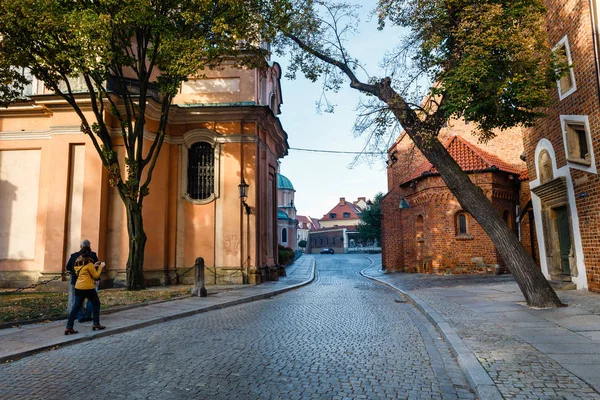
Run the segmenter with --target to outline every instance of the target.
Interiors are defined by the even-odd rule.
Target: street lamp
[[[249,283],[250,256],[250,220],[251,208],[246,202],[248,195],[248,190],[249,186],[242,177],[241,183],[238,185],[241,202],[244,206],[247,217],[246,226],[246,239],[247,243],[246,245],[247,259],[245,263],[246,265],[246,270],[245,283]],[[243,273],[243,262],[242,264],[242,275]],[[239,223],[243,224],[242,219]],[[242,229],[242,227],[239,228]]]
[[[246,203],[246,200],[248,196],[248,190],[249,186],[245,181],[243,177],[242,176],[242,180],[240,184],[238,185],[240,196],[241,201],[244,206],[247,215],[251,214],[251,210],[250,206]]]

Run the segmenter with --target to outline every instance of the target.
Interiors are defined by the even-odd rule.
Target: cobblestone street
[[[598,343],[596,335],[599,317],[592,313],[598,312],[600,302],[596,294],[579,291],[559,291],[559,298],[570,307],[544,310],[527,308],[521,293],[511,275],[498,276],[488,275],[477,276],[469,275],[436,276],[420,274],[386,274],[384,281],[423,301],[434,309],[453,328],[476,357],[505,399],[600,399],[599,395],[592,385],[598,383]],[[380,257],[371,257],[375,263],[372,273],[377,267]]]
[[[361,255],[317,255],[317,277],[311,285],[268,299],[240,305],[121,334],[93,340],[0,365],[0,398],[6,399],[278,399],[470,399],[474,397],[461,370],[446,344],[426,318],[396,292],[361,276],[359,272],[371,263]]]

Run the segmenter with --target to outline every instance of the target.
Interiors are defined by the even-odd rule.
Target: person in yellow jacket
[[[75,262],[74,269],[77,279],[75,285],[75,303],[69,315],[65,331],[65,335],[74,334],[79,333],[73,327],[78,311],[86,298],[92,303],[93,309],[92,313],[93,323],[93,331],[105,329],[105,326],[100,325],[99,317],[100,309],[100,302],[97,291],[95,289],[94,280],[99,278],[104,266],[104,262],[97,262],[94,264],[90,247],[85,246],[80,250],[80,254]]]

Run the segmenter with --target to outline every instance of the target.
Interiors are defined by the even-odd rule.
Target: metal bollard
[[[195,266],[194,288],[192,289],[191,296],[194,297],[207,297],[207,291],[205,287],[205,265],[203,257],[198,257],[195,262],[194,268]]]

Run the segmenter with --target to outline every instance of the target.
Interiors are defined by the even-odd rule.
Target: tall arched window
[[[459,212],[456,216],[456,234],[459,235],[468,235],[467,214],[466,212]]]
[[[287,243],[288,239],[287,241],[287,230],[288,229],[284,228],[283,227],[281,235],[282,237],[282,243]]]
[[[187,193],[191,199],[198,200],[204,200],[209,198],[214,192],[214,183],[215,179],[214,168],[214,149],[209,143],[203,142],[198,142],[191,145],[188,150]]]

